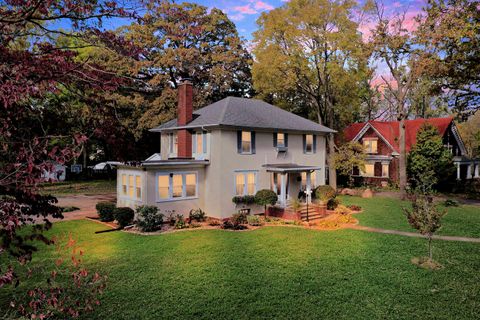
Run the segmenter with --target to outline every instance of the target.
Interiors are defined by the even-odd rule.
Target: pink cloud
[[[253,4],[255,9],[260,10],[267,10],[269,11],[274,9],[275,8],[271,5],[262,1],[251,1]]]
[[[243,14],[257,14],[258,12],[258,11],[251,7],[250,4],[246,4],[248,5],[240,6],[235,6],[232,10]]]

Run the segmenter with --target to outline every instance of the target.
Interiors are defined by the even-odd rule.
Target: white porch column
[[[478,162],[476,165],[475,163],[475,171],[474,176],[475,178],[479,178],[480,177],[479,173],[479,169],[480,165]]]
[[[457,170],[457,180],[460,180],[460,163],[457,162],[456,164]]]
[[[311,192],[311,172],[307,171],[309,172],[306,172],[306,195],[307,203],[310,203],[311,201],[311,196],[310,198]]]
[[[472,169],[471,171],[472,167],[472,164],[468,164],[467,169],[467,177],[465,178],[470,179],[472,178]]]
[[[284,173],[282,173],[281,176],[281,187],[280,198],[280,202],[284,207],[286,204],[286,179],[287,175]]]

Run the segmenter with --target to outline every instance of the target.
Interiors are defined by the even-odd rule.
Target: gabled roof
[[[377,132],[395,151],[399,152],[399,121],[368,121],[370,122],[355,123],[351,125],[344,130],[344,136],[347,141],[357,141],[371,128]],[[437,118],[423,119],[407,120],[405,121],[406,129],[406,152],[410,151],[411,147],[415,145],[417,133],[422,125],[425,123],[431,124],[438,129],[440,135],[443,136],[453,121],[453,117],[446,117],[444,118]]]
[[[185,126],[177,126],[177,120],[174,119],[150,130],[154,132],[190,128],[215,127],[253,128],[292,131],[328,133],[335,131],[312,121],[289,112],[260,100],[232,97],[228,97],[224,99],[193,112],[193,120]]]

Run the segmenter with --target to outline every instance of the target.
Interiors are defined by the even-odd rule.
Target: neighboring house
[[[355,168],[353,171],[353,176],[362,177],[365,182],[375,184],[384,184],[390,180],[398,182],[399,176],[399,121],[393,121],[388,122],[380,121],[370,121],[363,123],[355,123],[348,127],[344,131],[344,139],[347,141],[356,141],[362,144],[366,150],[367,156],[365,168],[363,172]],[[436,127],[439,133],[443,138],[443,142],[446,147],[450,149],[454,157],[454,163],[457,168],[457,179],[468,179],[474,177],[479,177],[479,172],[480,160],[472,161],[466,157],[466,149],[452,117],[445,118],[418,119],[405,121],[406,129],[406,149],[407,154],[415,144],[417,133],[424,123],[428,123]]]
[[[241,208],[253,213],[259,213],[261,208],[254,205],[237,206],[231,201],[234,196],[254,195],[259,189],[270,189],[275,191],[279,198],[278,205],[284,207],[290,198],[296,198],[303,191],[325,183],[326,135],[334,131],[328,128],[259,100],[229,97],[193,112],[193,98],[192,85],[187,79],[179,87],[178,117],[151,130],[160,133],[160,153],[154,155],[136,167],[130,166],[119,166],[117,173],[117,205],[134,207],[142,204],[155,205],[163,212],[172,211],[187,215],[190,209],[201,208],[210,216],[221,218],[229,217]]]

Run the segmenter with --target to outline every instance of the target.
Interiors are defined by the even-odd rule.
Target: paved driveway
[[[97,216],[95,206],[98,202],[103,201],[107,201],[116,202],[116,196],[115,192],[110,194],[88,195],[73,195],[59,196],[57,197],[58,201],[59,201],[57,205],[62,207],[73,206],[80,208],[81,209],[72,212],[68,212],[64,213],[64,219],[55,219],[56,221],[73,220],[78,219],[82,219],[86,217]]]

